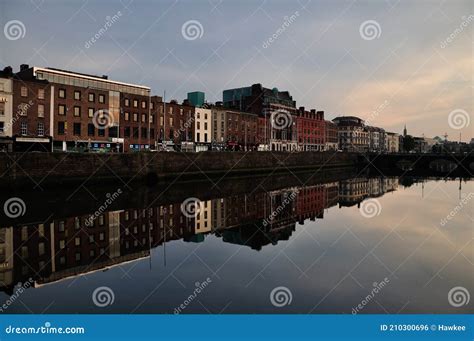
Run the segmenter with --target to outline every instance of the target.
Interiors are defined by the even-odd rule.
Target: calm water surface
[[[445,181],[422,179],[412,180],[380,177],[350,179],[304,187],[292,187],[271,191],[227,196],[197,203],[198,214],[191,214],[179,201],[156,207],[127,208],[106,212],[95,219],[91,228],[85,222],[94,212],[38,223],[0,227],[1,277],[0,302],[10,302],[4,312],[11,313],[316,313],[473,313],[473,300],[460,307],[453,307],[448,300],[448,291],[459,286],[474,294],[473,216],[474,182],[457,180]],[[11,296],[30,278],[35,282],[11,303]],[[107,287],[101,298],[93,293],[100,287]]]

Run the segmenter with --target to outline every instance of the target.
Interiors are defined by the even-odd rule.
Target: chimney
[[[13,73],[12,67],[10,66],[8,66],[4,68],[3,71],[5,74],[11,76]]]
[[[21,64],[20,67],[20,72],[23,71],[27,70],[29,69],[29,65],[27,64]]]

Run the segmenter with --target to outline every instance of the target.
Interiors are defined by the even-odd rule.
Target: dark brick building
[[[301,151],[321,151],[325,150],[325,129],[324,112],[313,109],[311,111],[307,111],[304,107],[300,107],[297,116],[296,120],[298,143],[298,149]]]

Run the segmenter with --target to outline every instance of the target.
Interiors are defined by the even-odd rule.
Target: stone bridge
[[[393,172],[426,172],[450,175],[462,175],[471,177],[474,173],[474,152],[460,154],[444,153],[402,153],[380,154],[371,153],[365,156],[361,156],[361,160],[365,159],[365,162],[370,161],[371,165],[378,169],[386,171],[389,170]]]

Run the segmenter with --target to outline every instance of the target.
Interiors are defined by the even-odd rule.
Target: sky
[[[474,2],[469,0],[421,1],[382,0],[378,1],[254,0],[170,0],[123,0],[119,1],[101,0],[1,0],[0,5],[0,23],[3,29],[0,33],[0,67],[11,65],[16,72],[22,63],[36,66],[53,67],[91,74],[108,75],[109,79],[150,86],[153,94],[162,95],[166,90],[166,100],[176,99],[181,102],[189,91],[204,91],[209,102],[222,101],[222,90],[260,83],[266,87],[289,91],[299,106],[325,111],[326,120],[343,115],[358,115],[370,124],[401,134],[405,123],[409,134],[430,137],[448,135],[448,139],[468,141],[474,136],[473,105],[473,84]]]

